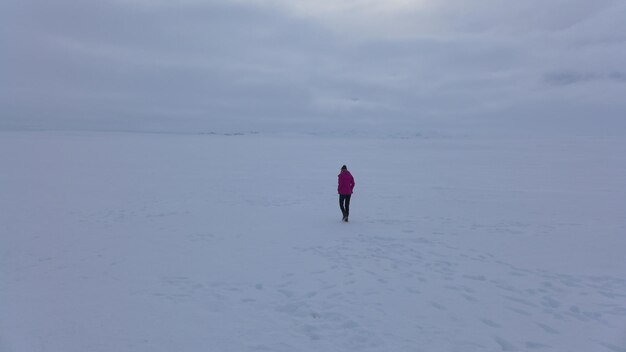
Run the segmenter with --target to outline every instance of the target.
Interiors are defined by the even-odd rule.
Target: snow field
[[[327,136],[267,135],[198,135],[62,132],[5,132],[0,135],[0,188],[0,351],[612,351],[626,351],[626,266],[623,260],[626,159],[623,140],[606,138],[450,139],[339,138]],[[357,182],[351,208],[351,223],[342,223],[336,196],[336,176],[342,164],[347,164]]]

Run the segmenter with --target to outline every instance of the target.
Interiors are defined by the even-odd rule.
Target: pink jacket
[[[353,189],[355,185],[354,179],[350,172],[346,170],[341,172],[338,176],[338,193],[342,195],[348,195],[353,193]]]

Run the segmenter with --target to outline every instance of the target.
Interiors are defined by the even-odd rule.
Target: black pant
[[[339,194],[339,205],[342,212],[344,216],[345,217],[349,216],[349,208],[351,196],[350,194],[346,195]]]

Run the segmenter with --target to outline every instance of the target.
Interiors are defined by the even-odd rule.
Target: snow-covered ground
[[[603,137],[543,137],[491,138],[419,136],[413,138],[251,134],[163,134],[72,132],[0,132],[0,352],[45,351],[56,352],[335,351],[626,351],[626,139]],[[342,164],[347,164],[357,182],[349,224],[341,222],[336,193],[336,176]]]

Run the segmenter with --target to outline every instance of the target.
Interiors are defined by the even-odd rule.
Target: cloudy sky
[[[365,0],[100,0],[4,0],[0,5],[0,128],[161,129],[197,130],[289,127],[310,125],[375,127],[445,121],[459,123],[470,121],[526,121],[533,125],[542,121],[612,123],[626,118],[626,2],[622,0],[387,0],[383,1]]]

